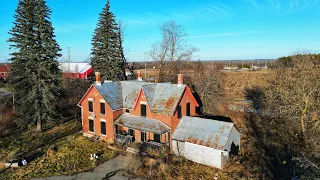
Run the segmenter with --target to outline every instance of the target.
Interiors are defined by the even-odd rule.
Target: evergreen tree
[[[115,20],[115,17],[111,11],[110,13],[110,7],[108,0],[100,15],[99,20],[93,36],[92,43],[92,54],[93,56],[91,60],[92,65],[94,70],[100,72],[103,79],[108,80],[117,81],[126,79],[125,74],[125,60],[122,55],[122,44],[120,43],[119,28]]]
[[[14,27],[8,32],[12,37],[7,41],[11,43],[10,46],[16,51],[11,54],[12,67],[11,65],[12,84],[14,88],[15,98],[15,106],[19,118],[18,122],[20,126],[33,125],[37,124],[37,130],[41,131],[43,122],[54,122],[58,114],[56,110],[56,107],[61,89],[61,72],[58,67],[59,63],[55,60],[61,55],[59,53],[60,49],[55,39],[54,30],[50,21],[51,10],[46,4],[46,0],[20,0],[14,18],[15,18]]]

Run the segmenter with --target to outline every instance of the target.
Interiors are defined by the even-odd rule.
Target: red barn
[[[1,66],[0,67],[0,81],[3,80],[7,80],[7,79],[9,75],[9,66],[7,65],[3,65]]]

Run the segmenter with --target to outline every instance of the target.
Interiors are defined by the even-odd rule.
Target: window
[[[178,106],[177,110],[178,118],[179,120],[182,116],[181,109],[181,106]]]
[[[125,112],[129,114],[130,113],[129,109],[126,109]]]
[[[4,75],[6,74],[2,72],[3,73],[1,73],[3,77]]]
[[[93,112],[93,102],[92,101],[88,101],[89,105],[89,112]]]
[[[94,132],[94,120],[89,119],[89,130],[90,132]]]
[[[190,116],[190,103],[187,103],[186,106],[186,116]]]
[[[144,104],[139,105],[141,106],[141,116],[145,117],[146,115],[146,105]]]
[[[117,124],[115,124],[115,131],[117,135],[119,132],[119,128]]]
[[[101,121],[100,123],[101,129],[101,133],[102,135],[106,135],[106,122],[105,121]]]
[[[146,140],[146,133],[145,132],[141,132],[141,142],[145,142]]]
[[[101,102],[100,103],[100,114],[105,115],[105,103]]]
[[[154,134],[154,140],[155,142],[159,142],[160,144],[161,140],[161,135],[157,134]]]

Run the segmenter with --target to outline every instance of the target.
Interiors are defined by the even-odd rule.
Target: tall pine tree
[[[57,108],[57,103],[59,99],[59,95],[61,90],[61,72],[58,67],[59,64],[56,59],[61,56],[59,53],[60,49],[55,39],[54,30],[50,21],[51,10],[46,4],[46,0],[19,0],[16,12],[14,16],[15,20],[13,28],[8,32],[12,36],[8,41],[11,47],[14,51],[11,55],[12,66],[11,67],[12,84],[14,88],[15,98],[15,105],[18,116],[18,122],[20,126],[33,125],[37,124],[37,130],[42,131],[42,124],[46,122],[53,122],[58,117]]]
[[[116,81],[126,80],[125,71],[125,60],[122,54],[122,45],[120,41],[119,32],[119,27],[116,22],[114,14],[110,10],[110,6],[108,0],[100,15],[99,20],[93,36],[92,43],[92,56],[91,63],[93,67],[94,71],[101,73],[102,79]]]

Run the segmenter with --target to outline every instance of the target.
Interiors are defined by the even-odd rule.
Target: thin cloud
[[[260,0],[244,0],[245,2],[251,4],[249,5],[253,6],[259,11],[262,9],[273,9],[277,11],[285,12],[286,13],[302,11],[312,8],[319,4],[319,0]]]
[[[245,0],[248,2],[253,6],[259,11],[260,11],[260,6],[256,0]]]
[[[164,21],[171,20],[192,20],[202,18],[211,18],[231,16],[231,8],[221,3],[211,3],[209,4],[199,4],[181,9],[168,9],[163,11],[164,13],[145,12],[141,15],[134,16],[128,17],[121,17],[125,22],[132,25],[151,24],[157,24]]]
[[[220,37],[235,36],[241,36],[245,35],[258,34],[262,33],[262,31],[249,31],[245,32],[236,32],[230,33],[214,34],[210,34],[200,35],[194,36],[190,36],[189,39],[194,39],[205,38]]]

